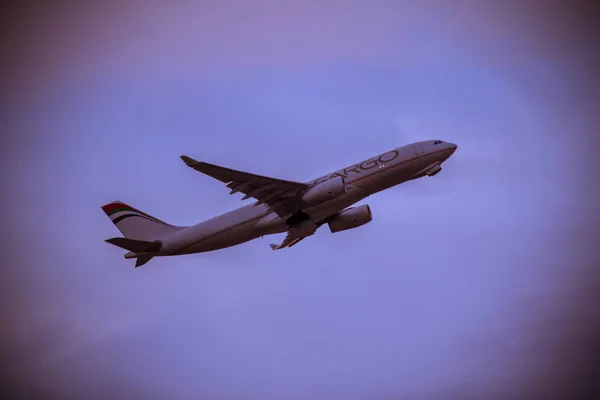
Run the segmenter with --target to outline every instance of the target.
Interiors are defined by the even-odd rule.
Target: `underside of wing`
[[[284,240],[281,244],[277,245],[273,243],[269,244],[270,248],[273,250],[277,250],[282,249],[287,247],[291,247],[298,243],[300,241],[304,239],[306,237],[298,237],[290,233],[288,233]]]
[[[279,215],[283,216],[296,213],[302,209],[303,205],[300,194],[309,187],[303,183],[268,177],[236,170],[204,162],[199,162],[185,155],[180,158],[190,167],[224,183],[231,189],[230,194],[239,192],[245,195],[242,200],[253,198],[258,201],[253,205],[265,204]]]
[[[318,229],[330,219],[328,218],[320,221],[314,225],[314,230],[310,233],[301,233],[297,231],[294,227],[290,228],[285,238],[281,244],[277,245],[273,243],[269,244],[270,248],[273,250],[277,250],[294,246],[295,245],[304,239],[312,235]]]

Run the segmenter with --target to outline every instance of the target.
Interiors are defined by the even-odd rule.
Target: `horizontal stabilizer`
[[[118,237],[116,238],[107,239],[106,242],[130,251],[136,253],[148,253],[146,252],[154,253],[159,252],[162,246],[162,242],[151,242],[139,240]]]
[[[145,264],[151,260],[154,256],[154,254],[150,253],[141,253],[127,252],[124,257],[127,259],[130,259],[135,258],[136,260],[135,268],[136,268]]]

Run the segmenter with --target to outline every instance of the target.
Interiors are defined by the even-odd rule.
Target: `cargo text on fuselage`
[[[375,168],[379,168],[388,163],[394,160],[399,156],[399,152],[397,150],[393,150],[379,156],[372,158],[333,173],[322,177],[315,180],[310,183],[310,186],[314,186],[333,178],[340,177],[347,179],[353,175],[360,174],[364,172],[369,172]]]

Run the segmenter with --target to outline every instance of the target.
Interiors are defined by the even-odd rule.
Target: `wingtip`
[[[269,247],[273,250],[278,250],[279,248],[279,246],[273,243],[269,244]]]
[[[191,167],[192,167],[197,164],[198,164],[198,161],[193,159],[192,158],[185,155],[181,155],[180,157],[185,163],[187,165]]]

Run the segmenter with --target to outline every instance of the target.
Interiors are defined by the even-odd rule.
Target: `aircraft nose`
[[[449,150],[450,148],[452,152],[451,154],[453,154],[456,150],[458,146],[456,144],[452,143],[448,143]]]

